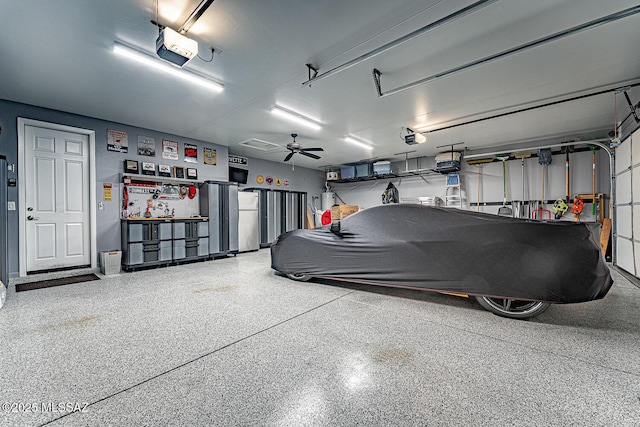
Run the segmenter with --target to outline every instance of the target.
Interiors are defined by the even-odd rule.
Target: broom
[[[503,216],[513,216],[513,212],[511,208],[507,206],[507,196],[506,173],[506,160],[508,160],[510,156],[509,154],[500,154],[495,156],[498,160],[502,161],[503,165],[503,206],[498,209],[498,215]]]

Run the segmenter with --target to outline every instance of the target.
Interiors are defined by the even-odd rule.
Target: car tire
[[[548,309],[551,304],[538,301],[527,301],[479,296],[475,298],[481,306],[488,311],[496,315],[508,318],[517,319],[528,319],[536,316],[542,313]]]
[[[297,281],[304,282],[308,281],[311,277],[303,274],[286,274],[286,276],[290,279]]]

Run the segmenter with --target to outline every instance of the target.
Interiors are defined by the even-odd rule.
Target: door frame
[[[95,158],[95,131],[86,129],[18,117],[17,119],[18,135],[18,182],[21,184],[18,186],[19,226],[19,277],[25,277],[27,274],[27,253],[26,230],[26,186],[22,184],[26,182],[25,164],[26,166],[25,149],[25,126],[31,126],[66,132],[76,133],[89,136],[89,208],[90,230],[90,261],[92,270],[97,268],[97,241],[96,204],[96,181]]]

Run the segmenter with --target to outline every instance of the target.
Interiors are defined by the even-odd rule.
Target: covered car
[[[339,221],[318,229],[290,231],[279,236],[271,248],[272,268],[294,279],[303,280],[313,277],[343,280],[377,285],[401,287],[488,297],[511,303],[516,300],[550,303],[576,303],[604,298],[613,282],[599,246],[600,225],[596,223],[583,223],[518,219],[462,210],[409,204],[394,204],[368,208]]]

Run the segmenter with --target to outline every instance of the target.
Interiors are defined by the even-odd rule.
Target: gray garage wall
[[[381,204],[381,196],[390,181],[397,187],[401,198],[414,198],[426,196],[435,196],[445,200],[446,179],[444,175],[410,177],[348,183],[334,183],[331,188],[348,204],[368,207]],[[503,202],[503,170],[501,161],[482,165],[479,177],[477,165],[467,165],[463,158],[461,176],[466,191],[467,209],[477,210],[478,192],[478,183],[480,182],[480,202]],[[571,194],[592,194],[592,155],[590,151],[570,153],[570,170]],[[545,199],[554,200],[565,195],[565,155],[554,155],[545,175]],[[525,200],[539,200],[541,196],[542,169],[536,157],[525,159]],[[511,160],[506,163],[508,200],[522,200],[522,166],[520,160]],[[596,192],[608,194],[610,190],[609,177],[609,157],[601,150],[597,150],[597,169]],[[409,159],[408,169],[435,168],[435,160],[431,158]],[[586,205],[580,220],[593,221],[590,205]],[[403,161],[392,164],[394,172],[406,171],[407,164]],[[481,205],[479,211],[496,214],[499,206],[485,206]],[[567,215],[563,219],[572,221],[573,215]],[[551,210],[551,205],[547,205],[547,209]]]
[[[259,159],[249,158],[247,166],[238,166],[236,167],[248,169],[248,179],[246,185],[240,185],[240,189],[247,188],[267,188],[277,190],[286,190],[307,192],[309,201],[314,196],[318,196],[324,189],[324,172],[319,170],[314,170],[297,166],[293,169],[291,164],[277,163]],[[261,185],[257,181],[257,176],[261,176],[265,180]],[[266,181],[266,177],[271,177],[274,181],[270,186]],[[275,182],[278,177],[282,181],[279,187]],[[285,185],[285,181],[288,181],[289,185]]]
[[[104,202],[104,210],[99,210],[96,205],[97,234],[97,250],[102,251],[120,248],[120,207],[121,195],[120,174],[124,172],[124,160],[149,161],[169,165],[198,167],[198,181],[211,180],[228,181],[228,147],[221,145],[127,125],[4,100],[0,100],[0,154],[5,155],[9,164],[15,165],[14,172],[9,172],[9,178],[18,178],[18,151],[17,118],[23,118],[87,129],[95,131],[96,143],[96,187],[97,202],[102,201],[103,183],[113,183],[113,202]],[[280,176],[289,179],[291,190],[321,193],[324,175],[319,171],[297,167],[295,172],[289,171],[287,166],[277,163],[249,159],[250,182],[254,182],[257,174]],[[19,246],[18,237],[19,221],[18,210],[8,212],[9,230],[8,236],[9,252],[9,278],[19,277]],[[125,154],[107,151],[107,129],[128,132],[129,152]],[[156,139],[156,157],[137,156],[137,139],[139,134]],[[173,161],[162,159],[161,152],[161,145],[163,138],[179,142],[179,160]],[[184,143],[196,144],[198,148],[198,163],[194,165],[184,162]],[[203,147],[216,149],[217,165],[203,165]],[[18,208],[18,196],[21,183],[16,187],[9,187],[8,200],[15,201]]]

